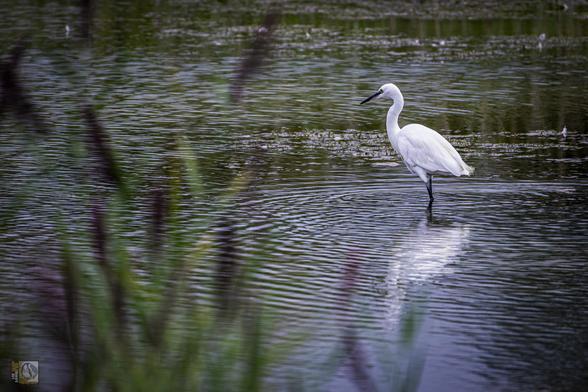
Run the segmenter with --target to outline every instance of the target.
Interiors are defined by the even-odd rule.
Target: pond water
[[[293,345],[286,358],[271,366],[267,378],[268,389],[349,390],[395,390],[402,375],[415,369],[417,391],[489,390],[581,390],[588,382],[588,271],[586,245],[588,237],[588,100],[588,9],[577,4],[568,9],[548,3],[523,2],[508,6],[491,3],[488,8],[390,4],[383,7],[371,2],[313,4],[295,1],[283,5],[269,55],[257,74],[246,82],[240,102],[230,101],[230,85],[268,7],[261,3],[103,2],[95,11],[91,38],[82,38],[78,7],[66,2],[13,2],[3,6],[0,47],[4,56],[21,36],[29,40],[18,74],[49,132],[37,135],[28,123],[6,113],[0,124],[0,235],[2,322],[9,320],[14,296],[25,298],[31,287],[22,271],[52,256],[54,233],[49,217],[71,213],[71,225],[83,225],[86,215],[74,184],[86,181],[88,170],[71,140],[81,138],[80,106],[91,101],[110,136],[124,171],[137,178],[151,177],[164,162],[171,141],[179,132],[187,137],[200,164],[205,185],[214,195],[240,173],[249,172],[251,184],[239,196],[231,212],[240,256],[259,265],[246,287],[273,316],[272,343]],[[395,82],[404,93],[405,108],[400,117],[400,126],[417,121],[443,133],[477,172],[470,178],[434,178],[435,204],[428,211],[426,186],[407,170],[391,148],[385,134],[386,103],[379,101],[363,107],[357,104],[384,83]],[[214,307],[210,274],[194,270],[193,283],[202,293],[202,302]],[[208,212],[205,204],[186,211],[194,221]],[[130,238],[146,218],[140,212],[128,229]],[[412,335],[407,339],[406,323],[412,323]]]

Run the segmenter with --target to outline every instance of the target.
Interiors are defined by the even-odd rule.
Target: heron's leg
[[[430,204],[433,200],[432,187],[432,176],[423,169],[417,166],[413,166],[412,169],[413,173],[417,174],[419,177],[425,184],[427,188],[429,194],[429,198]]]
[[[432,175],[429,175],[428,178],[428,182],[426,182],[426,184],[430,199],[430,201],[431,203],[434,199],[432,189]]]

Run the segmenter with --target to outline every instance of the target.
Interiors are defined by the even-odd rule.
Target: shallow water
[[[394,389],[410,364],[423,367],[419,391],[486,390],[580,390],[587,382],[588,269],[586,262],[588,180],[585,169],[588,162],[587,100],[588,20],[581,5],[566,11],[528,2],[505,10],[496,5],[486,13],[475,9],[410,10],[406,4],[384,9],[373,3],[312,5],[294,2],[284,6],[270,57],[259,74],[246,83],[241,103],[230,103],[229,89],[238,64],[265,12],[265,7],[174,2],[107,3],[98,8],[91,41],[81,38],[77,7],[59,3],[11,4],[0,24],[2,54],[21,36],[29,34],[29,45],[20,72],[23,83],[51,132],[38,136],[16,118],[5,114],[0,125],[0,212],[1,298],[25,297],[32,283],[21,272],[45,259],[55,260],[53,216],[70,214],[71,226],[83,226],[87,216],[81,194],[89,171],[72,141],[82,139],[78,107],[93,102],[127,173],[137,178],[153,176],[168,154],[169,143],[179,131],[192,142],[210,192],[214,194],[243,170],[252,174],[251,185],[239,197],[231,215],[239,238],[238,253],[243,260],[255,260],[259,267],[247,287],[273,316],[273,343],[295,344],[287,358],[271,367],[267,382],[272,388],[304,387],[310,390]],[[403,90],[406,104],[399,123],[423,122],[446,136],[476,172],[472,178],[434,178],[435,205],[428,211],[426,187],[409,173],[390,148],[384,129],[386,103],[357,104],[383,83],[393,81]],[[211,271],[194,271],[193,284],[200,291],[203,303],[214,307]],[[132,239],[145,223],[144,207],[140,205],[127,233]],[[185,212],[195,222],[208,208],[198,205]],[[413,338],[406,339],[405,322],[416,317]],[[15,304],[2,305],[3,322]]]

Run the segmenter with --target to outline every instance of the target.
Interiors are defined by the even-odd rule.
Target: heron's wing
[[[445,138],[435,131],[429,128],[419,124],[411,124],[402,128],[398,137],[398,145],[399,151],[407,165],[420,167],[431,173],[438,172],[450,173],[457,176],[464,175],[468,175],[474,170],[465,164],[456,150]]]

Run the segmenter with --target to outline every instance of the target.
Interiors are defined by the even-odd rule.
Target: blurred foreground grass
[[[91,107],[82,110],[88,129],[86,150],[93,165],[96,188],[85,188],[87,192],[80,198],[89,212],[89,226],[72,230],[68,223],[70,217],[62,215],[53,223],[60,248],[61,260],[59,268],[40,262],[32,272],[36,277],[37,306],[53,339],[68,354],[61,358],[63,367],[70,369],[70,378],[61,382],[66,390],[116,390],[120,391],[197,390],[260,390],[267,353],[261,346],[265,330],[260,304],[235,296],[251,266],[239,262],[235,253],[235,234],[229,216],[232,199],[248,184],[246,175],[238,176],[218,198],[202,225],[192,229],[186,227],[181,216],[183,201],[198,197],[204,188],[192,148],[180,134],[176,137],[173,155],[163,167],[162,183],[142,190],[121,171],[105,131]],[[218,265],[215,280],[218,307],[212,309],[197,306],[198,289],[190,284],[188,277],[201,266],[203,255],[216,247]],[[139,241],[128,236],[128,224],[139,197],[151,198],[150,226]],[[19,326],[13,325],[11,336],[4,335],[0,353],[3,361],[27,355],[19,350]],[[130,252],[139,243],[146,245],[140,252],[147,260],[136,260],[136,252]]]
[[[236,226],[242,218],[231,214],[239,194],[248,187],[251,174],[239,173],[219,192],[217,183],[212,193],[192,146],[180,131],[169,136],[158,169],[132,170],[126,158],[118,155],[93,106],[81,103],[66,108],[81,124],[68,124],[50,159],[41,146],[35,146],[35,138],[52,138],[50,126],[43,121],[34,102],[20,84],[17,70],[25,45],[19,43],[2,66],[2,95],[0,120],[9,115],[29,139],[28,153],[34,158],[26,163],[37,167],[25,177],[31,180],[22,189],[10,190],[12,211],[23,210],[28,198],[42,194],[42,199],[57,197],[50,213],[32,217],[50,228],[51,247],[57,247],[58,258],[44,257],[22,273],[30,279],[32,304],[18,306],[13,317],[0,319],[0,361],[28,358],[27,334],[48,331],[40,341],[53,369],[62,369],[63,377],[54,376],[46,390],[183,391],[247,391],[268,390],[268,370],[289,353],[289,348],[272,343],[273,323],[259,299],[245,289],[258,267],[256,260],[239,259]],[[337,377],[337,369],[348,365],[354,383],[360,390],[377,389],[378,383],[370,372],[366,350],[353,321],[342,326],[343,332],[320,375],[322,384]],[[265,19],[266,29],[259,29],[239,68],[231,90],[233,101],[239,101],[243,86],[258,71],[271,48],[272,29],[278,22],[278,15],[270,13]],[[344,309],[350,306],[358,275],[359,261],[349,257],[340,295]],[[393,380],[394,390],[416,389],[422,365],[419,359],[415,366]],[[63,165],[76,175],[49,182],[56,189],[46,189],[39,176],[52,177]],[[196,283],[193,276],[212,268],[212,291],[205,290]],[[404,341],[412,342],[418,326],[411,325]],[[0,384],[2,390],[19,387],[2,377]],[[211,296],[213,306],[201,306],[200,296]],[[36,314],[43,325],[30,325],[29,313]],[[304,389],[304,377],[300,377],[291,388]],[[193,203],[202,206],[195,225]],[[8,220],[14,212],[3,210],[3,219]],[[41,383],[50,378],[42,370]]]

